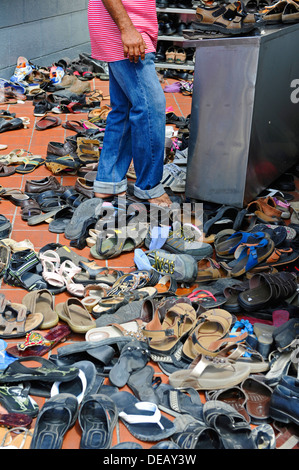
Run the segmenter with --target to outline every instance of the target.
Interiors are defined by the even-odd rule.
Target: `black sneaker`
[[[41,117],[46,115],[47,113],[48,112],[52,110],[53,106],[53,105],[46,100],[41,100],[35,104],[34,111],[34,116],[36,116]]]

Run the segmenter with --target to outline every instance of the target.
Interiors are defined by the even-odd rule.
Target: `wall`
[[[90,47],[87,20],[87,12],[88,0],[0,0],[0,45],[0,77],[8,80],[13,73],[19,56],[23,56],[36,65],[48,66],[61,58],[75,59],[81,51],[90,53]]]

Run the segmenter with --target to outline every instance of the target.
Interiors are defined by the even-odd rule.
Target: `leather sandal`
[[[250,312],[253,311],[257,311],[262,308],[264,308],[271,304],[272,305],[291,296],[297,290],[297,279],[295,273],[283,272],[279,272],[274,274],[263,274],[265,273],[255,274],[249,281],[249,289],[239,294],[238,301],[241,307],[245,310]]]
[[[188,333],[196,326],[196,311],[192,306],[187,303],[181,303],[172,306],[167,312],[162,323],[159,318],[159,315],[157,309],[154,315],[153,320],[146,324],[143,331],[144,336],[148,338],[149,342],[149,347],[151,351],[160,353],[169,354],[176,348],[179,341],[185,338]]]

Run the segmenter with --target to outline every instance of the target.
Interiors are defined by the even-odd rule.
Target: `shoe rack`
[[[168,14],[172,16],[175,15],[178,23],[184,23],[188,24],[192,22],[195,18],[196,9],[192,8],[180,8],[168,7],[162,8],[157,6],[156,8],[158,19],[161,14]],[[188,59],[184,64],[170,63],[164,61],[160,61],[156,62],[156,69],[173,69],[190,71],[194,71],[194,64],[193,60]],[[175,47],[180,48],[184,47],[182,45],[186,40],[183,35],[173,34],[164,34],[159,32],[158,39],[158,45],[161,41],[167,44],[171,44]]]

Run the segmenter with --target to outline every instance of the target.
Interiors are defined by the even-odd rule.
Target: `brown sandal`
[[[38,328],[42,323],[44,318],[42,313],[33,313],[28,314],[27,307],[21,304],[15,303],[11,303],[5,299],[3,293],[0,298],[0,338],[11,338],[22,337],[26,335],[26,333]]]

